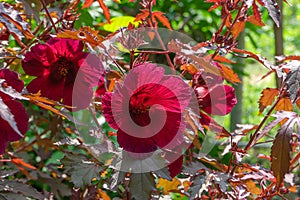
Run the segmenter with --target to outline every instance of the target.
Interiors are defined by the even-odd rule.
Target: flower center
[[[74,81],[75,76],[74,63],[70,61],[65,58],[60,58],[59,60],[51,65],[50,74],[50,79],[54,82],[59,82],[65,79],[67,84]]]

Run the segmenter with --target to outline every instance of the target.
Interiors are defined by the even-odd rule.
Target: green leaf
[[[105,24],[103,27],[103,28],[105,31],[114,32],[120,29],[120,28],[127,27],[129,23],[132,23],[133,25],[137,25],[140,23],[138,22],[134,22],[135,18],[131,16],[123,16],[119,17],[115,17],[111,19],[111,23],[109,24]]]
[[[151,173],[147,173],[137,174],[133,173],[130,177],[130,182],[129,187],[130,185],[130,191],[132,199],[140,200],[141,199],[149,199],[152,191],[155,190],[155,184],[154,177]]]
[[[61,161],[64,166],[66,170],[71,176],[71,182],[73,182],[76,187],[84,187],[82,186],[90,185],[93,178],[99,179],[100,177],[99,172],[102,171],[102,167],[100,166],[96,163],[89,161],[88,161],[86,157],[82,155],[78,155],[72,154],[74,155],[69,154],[71,155],[66,155],[64,159]]]

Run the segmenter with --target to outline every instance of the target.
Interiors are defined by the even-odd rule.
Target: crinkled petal
[[[183,133],[185,125],[185,121],[180,119],[182,119],[182,118],[180,113],[168,112],[167,113],[167,117],[164,125],[162,129],[158,133],[153,136],[153,140],[155,141],[156,145],[160,147],[161,148],[165,148],[172,149],[177,146],[183,142]]]
[[[102,64],[99,58],[96,56],[92,54],[87,53],[83,53],[79,56],[78,56],[74,62],[76,62],[79,67],[78,75],[77,75],[76,79],[77,81],[78,77],[82,77],[80,81],[84,81],[88,83],[93,87],[97,86],[99,80],[103,79],[103,75],[105,72]]]
[[[65,57],[70,59],[71,60],[80,56],[83,52],[82,53],[83,48],[83,44],[81,41],[77,40],[62,38],[51,38],[47,43],[51,48],[55,50],[55,53],[57,57]]]
[[[22,62],[22,66],[26,74],[33,76],[39,76],[43,75],[45,68],[48,68],[54,61],[55,63],[58,58],[54,53],[55,50],[46,44],[37,44],[31,48],[31,51],[27,52],[23,61]]]
[[[120,146],[125,150],[129,152],[136,153],[147,153],[154,152],[157,148],[157,147],[152,139],[153,138],[142,138],[134,137],[130,135],[127,134],[120,129],[119,129],[117,133],[117,140]]]
[[[171,161],[171,162],[168,166],[169,172],[171,177],[174,177],[180,173],[182,169],[183,161],[183,157],[182,155],[178,157],[175,161]]]
[[[202,107],[201,108],[206,112],[210,114],[217,115],[225,115],[231,112],[232,108],[236,105],[237,101],[235,94],[234,88],[231,87],[227,85],[217,85],[211,89],[207,95],[203,97]]]
[[[26,111],[22,103],[19,102],[14,100],[7,100],[9,101],[4,101],[4,102],[8,107],[13,115],[17,125],[18,129],[21,132],[19,133],[25,134],[28,129],[28,119],[29,119]],[[20,139],[20,137],[18,133],[17,133],[7,124],[8,126],[3,125],[8,122],[5,121],[4,119],[5,123],[0,123],[2,128],[4,128],[6,133],[6,137],[8,141],[15,141]]]
[[[0,72],[0,79],[5,79],[5,82],[14,89],[19,92],[21,92],[24,87],[24,85],[23,81],[18,78],[18,74],[15,72],[8,69],[1,69]]]
[[[38,77],[32,81],[31,81],[27,87],[27,90],[31,93],[39,93],[37,92],[41,91],[41,96],[46,97],[53,100],[58,101],[60,101],[63,96],[64,88],[64,82],[62,81],[57,83],[53,83],[49,78],[50,77],[46,76],[44,77]]]
[[[70,85],[64,88],[63,99],[62,103],[66,105],[74,107],[73,111],[76,111],[87,108],[89,105],[92,99],[93,94],[93,90],[92,89],[88,83],[78,81],[76,85]]]
[[[108,124],[113,128],[117,130],[119,129],[119,128],[114,118],[112,111],[111,105],[112,93],[108,92],[106,92],[102,98],[102,104],[103,114]]]
[[[14,100],[6,100],[3,102],[7,105],[14,117],[14,119],[20,132],[20,133],[25,134],[28,129],[28,116],[24,107],[21,103]],[[6,146],[7,148],[7,143],[11,141],[15,141],[21,139],[21,136],[16,132],[13,129],[5,119],[0,118],[0,154],[4,153]]]

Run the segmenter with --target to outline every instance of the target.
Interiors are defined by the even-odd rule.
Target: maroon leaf
[[[298,61],[294,61],[295,65],[292,67],[291,67],[289,72],[285,80],[287,87],[287,91],[290,95],[290,98],[293,104],[300,95],[300,62]]]
[[[273,143],[272,149],[271,152],[271,170],[272,170],[275,177],[276,177],[277,186],[278,190],[284,178],[285,174],[289,172],[290,163],[291,157],[290,159],[291,144],[290,146],[291,135],[292,131],[290,127],[285,124],[285,125],[280,128]]]
[[[275,0],[262,0],[263,4],[264,2],[264,7],[266,7],[269,13],[269,16],[272,18],[278,28],[280,25],[280,10],[278,5]]]

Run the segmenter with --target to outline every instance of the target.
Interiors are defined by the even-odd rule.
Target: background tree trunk
[[[280,21],[279,24],[280,25],[278,28],[274,22],[273,28],[274,26],[274,32],[275,50],[275,56],[279,56],[284,55],[284,49],[283,44],[284,46],[283,33],[283,0],[278,0],[278,5],[281,11]],[[279,86],[279,80],[276,76],[276,84],[278,88]]]
[[[243,84],[238,84],[233,86],[235,89],[236,95],[238,102],[234,108],[233,109],[230,116],[230,129],[232,132],[235,128],[236,130],[236,124],[241,124],[242,115],[243,101]],[[243,58],[237,58],[236,63],[237,64],[233,64],[233,70],[239,74],[239,77],[242,82],[243,82],[243,77],[245,65],[245,62]],[[239,35],[238,40],[238,48],[240,49],[244,49],[245,47],[245,30]]]

